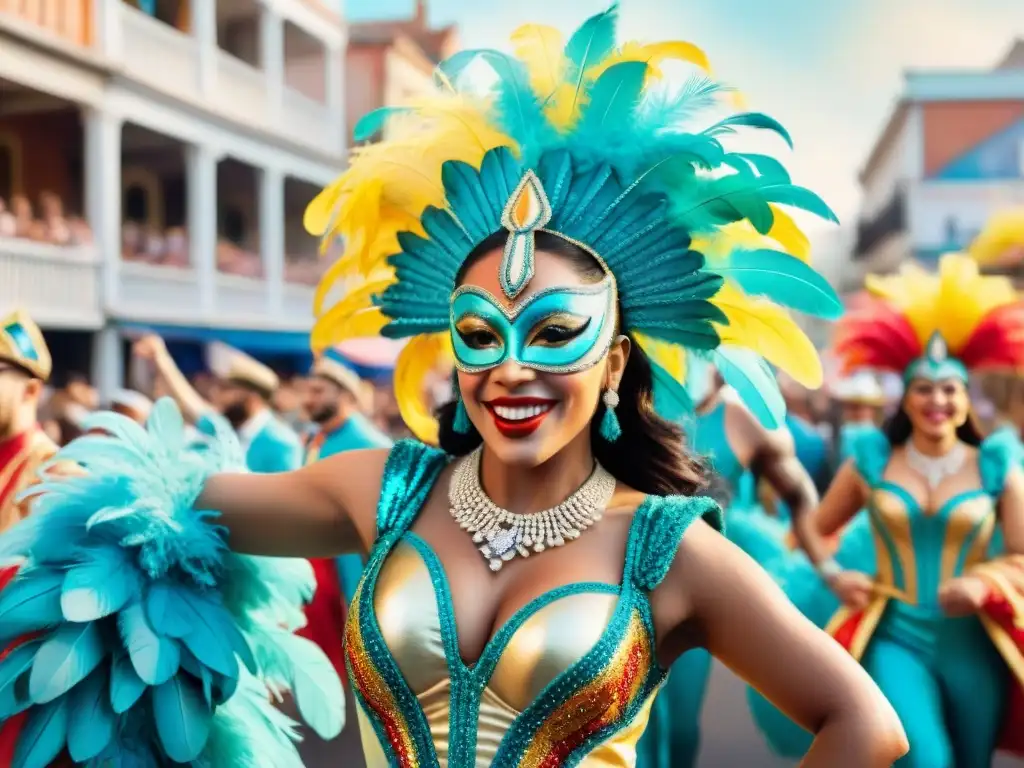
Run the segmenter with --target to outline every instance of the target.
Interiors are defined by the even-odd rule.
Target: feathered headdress
[[[914,264],[905,265],[898,274],[884,277],[868,276],[866,286],[872,297],[867,305],[841,319],[836,327],[835,350],[848,371],[863,368],[900,373],[907,379],[921,375],[936,378],[953,376],[966,379],[967,371],[1002,369],[1024,370],[1024,302],[1020,301],[1010,281],[1003,277],[981,275],[976,262],[964,255],[950,253],[940,260],[938,273],[931,273]]]
[[[708,357],[766,424],[777,424],[784,408],[766,360],[809,386],[820,386],[821,368],[814,348],[783,308],[836,318],[842,307],[829,285],[806,262],[807,240],[780,205],[834,220],[834,214],[814,193],[793,184],[780,162],[765,155],[727,151],[721,139],[743,127],[772,131],[791,143],[782,125],[760,113],[735,114],[697,132],[685,128],[698,110],[715,104],[721,88],[702,75],[677,88],[663,82],[659,65],[673,59],[709,69],[704,53],[690,43],[617,44],[615,7],[587,20],[566,42],[556,28],[524,25],[511,36],[515,57],[495,50],[466,50],[445,61],[435,74],[440,94],[408,106],[380,109],[357,124],[354,138],[365,141],[383,131],[384,141],[355,149],[349,169],[309,205],[305,225],[328,244],[344,237],[345,253],[328,271],[317,293],[313,346],[320,349],[354,336],[410,337],[396,369],[396,394],[406,422],[424,440],[436,436],[436,423],[422,400],[423,378],[450,351],[449,309],[458,271],[473,248],[495,232],[509,231],[501,285],[512,296],[530,277],[532,232],[543,229],[577,243],[596,256],[615,281],[625,328],[653,358],[660,403],[682,402],[686,350]],[[325,298],[339,285],[348,294],[328,308]],[[493,82],[479,88],[481,65],[489,69]]]
[[[984,267],[1002,267],[1019,265],[1024,259],[1024,208],[1013,208],[999,211],[993,214],[982,230],[968,248],[968,254]]]

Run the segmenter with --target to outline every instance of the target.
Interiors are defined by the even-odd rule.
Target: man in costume
[[[29,513],[28,502],[19,499],[20,493],[41,480],[39,467],[56,453],[57,447],[44,433],[37,423],[37,412],[40,396],[52,369],[52,360],[41,331],[26,313],[17,311],[0,320],[0,534]],[[14,719],[0,729],[0,766],[12,766],[15,738],[20,728],[20,720]],[[0,590],[14,577],[18,568],[0,566]]]
[[[391,440],[374,426],[359,410],[358,400],[362,381],[340,358],[334,350],[327,350],[313,365],[305,391],[304,410],[317,426],[316,432],[308,437],[305,448],[305,463],[309,464],[348,450],[391,447]],[[356,554],[347,554],[334,559],[311,559],[317,581],[317,591],[312,602],[306,609],[308,624],[301,634],[319,644],[341,675],[345,674],[341,648],[344,614],[343,605],[350,602],[357,586],[363,567],[362,558]]]
[[[885,395],[877,378],[868,371],[858,371],[840,380],[833,389],[833,396],[840,409],[838,456],[840,462],[849,458],[851,449],[851,434],[866,426],[876,426],[886,401]]]
[[[208,366],[217,380],[212,392],[213,404],[205,401],[182,374],[160,337],[151,335],[139,340],[135,347],[136,354],[151,361],[163,383],[186,417],[195,422],[200,432],[210,434],[212,430],[208,414],[219,411],[237,432],[245,452],[247,465],[252,472],[281,472],[298,468],[302,463],[301,443],[295,433],[275,416],[269,403],[278,385],[278,377],[271,369],[242,352],[223,344],[211,344],[207,356]]]

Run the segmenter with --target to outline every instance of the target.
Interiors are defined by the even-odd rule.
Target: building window
[[[240,246],[244,244],[246,231],[246,222],[245,217],[241,210],[237,207],[232,206],[224,209],[222,216],[221,229],[221,234],[223,238],[236,245]]]
[[[20,192],[20,166],[21,160],[20,143],[15,135],[8,133],[0,133],[0,199],[10,202],[11,197]]]
[[[124,169],[122,180],[122,211],[124,220],[145,225],[158,231],[163,229],[164,208],[162,190],[160,180],[148,169],[133,167]]]

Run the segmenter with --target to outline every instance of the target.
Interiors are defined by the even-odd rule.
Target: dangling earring
[[[602,396],[602,400],[605,407],[605,411],[602,418],[599,430],[602,437],[609,442],[614,442],[618,440],[621,435],[621,427],[618,419],[615,410],[619,403],[620,399],[617,392],[612,389],[607,389]]]
[[[456,384],[455,390],[456,404],[456,409],[453,421],[453,429],[457,434],[467,435],[472,431],[473,427],[461,397],[461,392]]]

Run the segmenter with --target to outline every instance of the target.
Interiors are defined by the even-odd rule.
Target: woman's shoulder
[[[715,500],[705,496],[659,495],[652,494],[645,497],[634,514],[630,546],[631,563],[634,579],[640,587],[649,591],[657,587],[664,578],[681,548],[681,544],[693,526],[712,528],[720,532],[725,530],[721,507]]]

